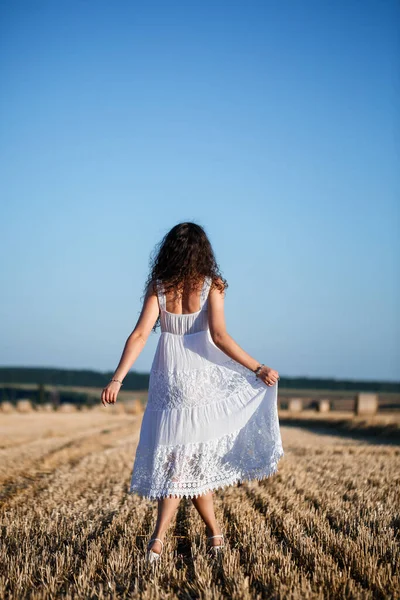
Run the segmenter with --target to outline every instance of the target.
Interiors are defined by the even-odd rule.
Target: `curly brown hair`
[[[145,285],[145,291],[152,285],[152,293],[156,294],[155,282],[160,281],[165,293],[173,289],[181,290],[183,286],[196,290],[203,281],[206,275],[212,278],[211,288],[217,288],[223,292],[228,286],[227,280],[222,276],[209,239],[203,227],[193,222],[182,222],[172,227],[155,247],[150,258],[150,272]],[[152,330],[156,331],[160,321],[159,316]]]

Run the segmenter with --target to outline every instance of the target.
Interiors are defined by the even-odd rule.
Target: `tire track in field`
[[[250,586],[250,579],[241,567],[241,552],[236,548],[232,547],[224,522],[224,509],[225,503],[216,492],[214,495],[214,505],[217,521],[220,525],[224,538],[224,548],[222,552],[220,560],[206,559],[208,564],[211,562],[211,573],[212,579],[216,582],[218,591],[221,598],[226,598],[234,600],[256,600],[262,598],[261,594],[257,594],[252,586]],[[207,550],[207,543],[204,534],[201,539],[200,547],[204,554]]]
[[[128,495],[128,488],[124,482],[124,475],[123,460],[119,460],[118,454],[123,453],[123,442],[117,447],[105,450],[109,454],[115,454],[120,466],[119,478],[122,483],[118,483],[117,498],[118,505],[116,509],[106,512],[94,529],[80,541],[80,546],[79,561],[74,563],[69,579],[68,590],[73,593],[73,597],[93,597],[93,580],[98,581],[98,592],[100,597],[104,592],[103,588],[106,581],[108,593],[113,591],[117,594],[128,592],[131,585],[134,559],[139,557],[140,551],[137,545],[139,535],[136,530],[145,527],[151,517],[152,511],[147,501],[137,496]],[[99,486],[99,505],[103,500],[102,495],[107,490],[102,481]],[[134,442],[138,443],[138,432]],[[131,445],[132,440],[128,439],[127,444]],[[105,481],[108,476],[105,472]]]
[[[110,550],[114,547],[123,532],[122,524],[115,525],[122,511],[129,510],[127,489],[124,482],[126,473],[124,447],[120,445],[100,452],[98,457],[92,455],[84,457],[81,462],[70,471],[63,483],[66,489],[61,491],[63,501],[62,512],[58,510],[57,505],[51,495],[39,502],[31,502],[30,529],[14,526],[15,511],[9,511],[6,544],[8,538],[16,543],[7,544],[10,549],[15,548],[8,556],[14,565],[25,565],[18,577],[18,582],[26,578],[26,587],[33,583],[37,589],[49,590],[55,579],[58,587],[62,581],[68,583],[62,593],[69,594],[74,575],[89,555],[96,557],[95,548],[99,546],[100,552],[96,555],[102,561],[102,547],[109,531],[114,531],[111,537]],[[86,467],[97,463],[98,470],[94,474],[96,485],[85,486]],[[74,493],[79,485],[85,495],[78,503],[68,497],[68,489]],[[28,546],[29,552],[22,558],[20,550]],[[107,459],[106,463],[100,460],[101,454],[105,454]],[[75,475],[83,475],[82,486]],[[127,439],[125,446],[132,446],[132,439]],[[133,442],[137,444],[138,434]]]
[[[120,440],[121,436],[129,432],[133,435],[132,425],[122,424],[111,430],[103,429],[96,434],[81,437],[76,440],[69,440],[60,447],[53,450],[37,461],[30,468],[30,472],[26,474],[19,474],[17,478],[11,479],[5,484],[0,492],[0,509],[6,509],[12,504],[13,506],[20,495],[22,500],[29,489],[29,496],[39,493],[46,489],[48,480],[62,467],[68,466],[71,469],[79,465],[82,459],[90,453],[94,453],[103,451],[108,448],[112,448],[114,443]]]
[[[91,597],[93,593],[93,580],[100,582],[106,582],[110,592],[124,597],[128,594],[137,593],[142,590],[142,583],[145,579],[144,570],[143,535],[139,533],[150,526],[152,521],[153,511],[146,500],[136,497],[132,500],[122,489],[123,498],[121,502],[121,507],[116,513],[105,528],[99,530],[97,535],[92,535],[91,538],[83,541],[87,551],[78,564],[75,564],[70,580],[70,584],[74,585],[74,593],[79,597]]]
[[[324,539],[330,540],[331,555],[335,557],[342,569],[350,569],[351,576],[362,585],[364,589],[371,589],[376,597],[384,597],[387,592],[395,588],[396,581],[400,584],[395,565],[400,562],[400,553],[396,538],[395,523],[391,511],[398,501],[398,485],[396,491],[396,474],[398,452],[388,448],[378,448],[368,447],[370,457],[366,469],[364,454],[358,454],[359,450],[346,457],[347,461],[343,468],[340,464],[326,473],[326,465],[332,462],[332,454],[322,456],[323,465],[314,460],[311,467],[309,457],[296,458],[296,465],[286,462],[280,477],[274,481],[274,486],[265,481],[259,482],[258,491],[264,491],[270,502],[273,497],[280,506],[291,513],[300,514],[299,519],[310,535],[323,535]],[[314,524],[306,524],[304,518],[315,513]],[[381,486],[378,490],[378,474],[381,478]],[[378,501],[386,495],[385,502]],[[336,446],[335,453],[340,452]]]
[[[290,510],[303,501],[305,506],[316,511],[321,519],[325,519],[333,532],[338,536],[343,535],[355,543],[362,537],[370,542],[368,548],[372,555],[380,550],[376,547],[377,539],[384,548],[380,551],[381,556],[388,555],[388,549],[392,548],[395,552],[396,522],[389,516],[386,521],[381,514],[386,514],[381,505],[369,499],[370,506],[366,506],[362,502],[356,503],[357,489],[354,498],[351,493],[347,496],[347,491],[343,495],[348,499],[344,501],[342,495],[335,490],[333,496],[324,489],[324,481],[320,482],[323,497],[319,496],[312,488],[314,481],[302,482],[299,486],[291,478],[290,485],[283,479],[273,487],[269,487],[264,484],[260,485],[260,489],[265,489],[270,496],[276,498],[286,509]],[[388,506],[396,500],[388,498]],[[397,551],[397,557],[393,557],[393,562],[399,558]],[[372,518],[371,513],[375,513],[375,519]]]
[[[180,500],[176,513],[173,531],[173,536],[175,537],[176,541],[177,568],[183,568],[185,566],[193,577],[193,562],[191,554],[191,543],[188,534],[190,523],[190,518],[189,514],[190,508],[190,500],[184,496]]]
[[[190,520],[189,512],[190,508],[189,499],[182,497],[165,536],[164,545],[160,562],[153,565],[145,565],[145,571],[148,575],[148,579],[142,589],[142,597],[150,597],[154,588],[159,589],[163,599],[167,594],[172,592],[174,598],[181,600],[200,597],[195,593],[196,584],[194,568],[188,531]],[[151,521],[148,522],[146,543],[154,529],[157,512],[157,501],[153,501],[153,507],[151,511]],[[148,545],[144,544],[143,560]]]
[[[207,550],[205,526],[190,498],[184,496],[179,503],[172,529],[172,535],[175,547],[171,555],[169,578],[169,585],[166,589],[171,588],[179,599],[184,600],[188,598],[199,598],[213,600],[227,598],[231,599],[250,600],[246,590],[246,583],[241,587],[242,580],[237,572],[237,568],[226,576],[223,564],[228,548],[226,548],[224,554],[215,560],[207,554]],[[235,594],[235,589],[240,591],[240,595]],[[217,506],[215,506],[217,517],[219,511]]]
[[[324,520],[319,520],[317,513],[300,504],[293,504],[288,513],[282,513],[282,504],[271,495],[267,495],[264,490],[257,490],[246,486],[244,491],[251,502],[255,510],[266,517],[271,525],[273,535],[280,541],[283,540],[291,546],[297,548],[299,564],[304,560],[307,565],[307,570],[311,575],[318,566],[320,585],[326,585],[326,572],[335,572],[336,578],[332,581],[341,585],[345,584],[345,589],[337,590],[338,598],[343,597],[344,592],[349,593],[349,582],[353,582],[354,592],[359,596],[364,591],[369,591],[373,593],[373,597],[383,600],[387,597],[388,590],[384,590],[379,584],[380,579],[379,574],[374,571],[371,558],[364,561],[359,560],[360,548],[350,540],[331,531]],[[343,582],[343,572],[348,579]]]
[[[190,564],[190,546],[186,532],[189,521],[188,511],[189,507],[184,497],[182,498],[165,537],[161,561],[149,566],[145,561],[147,546],[155,526],[157,514],[157,501],[145,500],[146,509],[142,521],[141,529],[145,534],[136,536],[135,546],[137,555],[131,574],[132,584],[128,591],[141,597],[151,597],[156,587],[161,593],[163,598],[168,598],[171,594],[171,598],[185,599],[199,596],[193,595],[194,571]]]
[[[329,591],[330,597],[343,598],[345,593],[351,592],[356,597],[360,597],[361,587],[354,582],[343,581],[342,573],[331,557],[325,555],[320,545],[305,536],[303,531],[290,521],[291,515],[284,515],[280,523],[272,519],[263,501],[260,507],[255,501],[250,486],[255,484],[248,482],[244,482],[237,494],[241,517],[249,523],[249,528],[255,536],[257,531],[264,536],[264,542],[269,548],[270,557],[266,557],[267,563],[272,563],[276,569],[276,574],[283,575],[276,584],[277,589],[288,582],[291,590],[298,590],[302,585],[306,598],[308,593],[317,594],[326,586],[326,573],[329,572],[332,585]],[[255,563],[251,551],[243,557],[244,565]],[[290,564],[280,565],[280,554],[290,558]],[[262,550],[262,546],[256,537],[256,542],[251,538],[249,542],[258,544]],[[283,510],[281,505],[276,510],[281,515]],[[288,594],[290,590],[284,589],[283,598]],[[279,549],[278,556],[276,556],[276,543]],[[267,528],[271,522],[272,527]],[[324,589],[326,594],[329,589]],[[271,561],[271,557],[276,557]]]
[[[132,425],[135,421],[135,417],[131,417],[123,421],[119,420],[111,423],[99,423],[94,427],[90,424],[86,422],[86,427],[75,431],[69,422],[66,430],[50,437],[38,438],[29,441],[16,448],[0,450],[0,462],[1,466],[0,475],[0,483],[11,482],[18,474],[24,474],[47,459],[51,461],[51,457],[64,450],[67,451],[69,447],[73,450],[74,444],[79,444],[80,440],[102,433],[106,434],[125,425],[131,421]],[[80,421],[80,417],[75,417],[78,424]],[[37,423],[31,424],[37,427]]]
[[[295,478],[291,476],[289,481],[284,478],[276,484],[275,488],[269,491],[273,494],[279,494],[286,503],[291,504],[295,498],[301,498],[304,503],[318,511],[327,519],[332,529],[337,532],[342,532],[353,539],[357,539],[360,534],[360,529],[367,531],[375,536],[394,538],[398,530],[398,525],[385,507],[394,506],[398,500],[400,492],[399,478],[394,477],[388,486],[382,481],[379,495],[385,495],[384,501],[372,496],[372,486],[378,484],[369,477],[369,485],[366,489],[370,495],[367,502],[363,500],[362,483],[354,482],[354,477],[348,476],[337,482],[332,492],[321,476],[310,478],[309,473],[302,469],[299,463]],[[317,478],[319,489],[315,490],[315,482]],[[348,521],[350,513],[352,517],[352,522]]]
[[[223,495],[224,528],[229,538],[229,544],[232,549],[239,553],[241,569],[245,577],[249,579],[249,585],[252,593],[256,592],[262,598],[285,598],[290,597],[293,590],[301,591],[299,597],[316,598],[315,592],[312,588],[311,583],[303,572],[296,558],[296,548],[291,545],[285,546],[278,544],[274,536],[268,531],[265,521],[260,514],[255,511],[247,499],[243,489],[245,483],[233,489],[227,490]]]

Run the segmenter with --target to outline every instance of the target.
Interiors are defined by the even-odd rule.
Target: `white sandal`
[[[159,560],[162,553],[164,544],[162,540],[159,538],[153,538],[151,539],[150,539],[147,545],[146,562],[150,564],[151,564]],[[161,544],[161,552],[159,553],[155,552],[149,548],[149,545],[155,541],[159,541]]]
[[[221,538],[222,540],[220,544],[216,545],[211,545],[209,548],[209,552],[215,556],[219,555],[221,551],[224,546],[224,535],[222,534],[218,534],[216,535],[207,537],[207,541],[216,538]]]

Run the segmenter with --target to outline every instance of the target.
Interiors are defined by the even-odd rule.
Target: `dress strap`
[[[202,309],[204,305],[207,300],[208,295],[211,285],[212,280],[210,276],[206,276],[203,283],[202,289],[200,295],[200,309]],[[166,310],[166,297],[163,288],[162,281],[157,280],[156,284],[156,288],[159,304],[161,310]]]
[[[209,291],[211,286],[212,280],[210,276],[206,276],[204,280],[203,285],[200,296],[200,309],[202,309],[207,300]]]
[[[158,279],[156,282],[156,288],[159,304],[161,310],[165,310],[166,308],[166,299],[161,280],[160,282]]]

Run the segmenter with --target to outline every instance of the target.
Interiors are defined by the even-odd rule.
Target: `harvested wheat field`
[[[299,599],[314,598],[394,598],[399,596],[399,547],[400,447],[394,443],[374,443],[375,438],[356,439],[314,432],[293,426],[281,428],[285,455],[280,461],[278,473],[268,479],[220,489],[215,493],[216,510],[226,536],[225,552],[220,561],[214,562],[205,556],[204,526],[190,500],[183,498],[166,538],[162,566],[148,567],[144,565],[144,549],[156,519],[156,502],[127,494],[141,419],[140,415],[110,414],[107,408],[79,413],[0,414],[1,541],[0,560],[0,598],[140,598],[149,599],[232,598],[236,599],[265,598]]]

